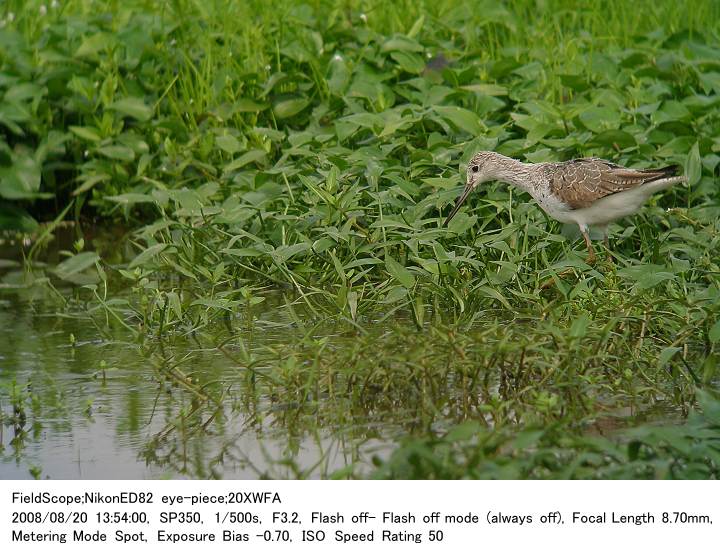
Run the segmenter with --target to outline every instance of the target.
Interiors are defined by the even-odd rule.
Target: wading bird
[[[589,236],[589,226],[596,226],[603,231],[605,244],[608,248],[607,224],[636,213],[651,195],[674,184],[688,180],[684,175],[677,175],[677,165],[656,169],[641,170],[626,168],[598,158],[585,158],[556,163],[524,163],[495,152],[483,151],[474,155],[468,164],[465,188],[443,225],[447,225],[456,214],[468,196],[483,182],[494,180],[508,183],[529,193],[547,214],[562,223],[577,223],[585,240],[588,251],[587,264],[593,264],[596,258]]]

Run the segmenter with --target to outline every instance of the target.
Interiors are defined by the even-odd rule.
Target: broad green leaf
[[[82,252],[67,259],[62,262],[54,269],[54,273],[61,279],[66,280],[94,265],[100,258],[98,254],[94,252]]]
[[[413,39],[409,37],[400,35],[397,35],[390,39],[383,44],[382,49],[383,52],[401,51],[410,52],[421,52],[425,49],[423,46]]]
[[[357,292],[353,290],[353,291],[348,292],[347,297],[347,302],[350,313],[353,320],[355,320],[357,311],[358,296]]]
[[[330,67],[330,77],[327,81],[327,85],[330,92],[335,95],[342,95],[346,90],[350,80],[350,74],[346,62],[341,59],[332,59]]]
[[[110,179],[111,175],[102,173],[104,174],[100,174],[89,176],[81,176],[81,178],[85,177],[84,178],[80,186],[73,190],[72,195],[76,196],[89,190],[99,183]]]
[[[415,282],[415,278],[413,274],[388,254],[385,259],[385,265],[388,273],[396,279],[400,284],[409,289],[412,288]]]
[[[651,118],[654,124],[658,125],[663,123],[672,122],[682,122],[691,121],[692,115],[688,109],[681,102],[674,100],[669,100],[664,102],[660,109],[652,113]]]
[[[450,177],[438,177],[424,178],[422,182],[432,187],[445,190],[456,188],[460,182],[462,178],[460,175],[453,175]]]
[[[314,242],[312,248],[314,252],[319,253],[324,253],[328,249],[336,245],[336,241],[330,238],[325,237],[319,239]]]
[[[656,156],[662,158],[675,157],[680,153],[687,152],[689,153],[696,141],[696,137],[684,136],[675,137],[660,147],[656,152]]]
[[[25,232],[32,232],[37,229],[38,223],[27,211],[22,208],[5,203],[0,203],[0,230],[13,230]]]
[[[224,151],[230,154],[234,154],[241,150],[242,150],[242,145],[235,136],[229,135],[221,135],[215,137],[215,142],[218,147]]]
[[[146,105],[142,99],[137,97],[126,97],[112,103],[108,108],[112,109],[121,115],[131,117],[140,121],[146,121],[150,119],[152,115],[152,108]]]
[[[192,302],[190,306],[203,306],[208,308],[212,308],[230,311],[240,304],[240,300],[219,299],[201,298]]]
[[[336,165],[332,165],[329,171],[325,181],[325,187],[330,193],[334,193],[337,189],[338,185],[338,181],[339,171]]]
[[[716,343],[720,342],[720,318],[715,323],[710,329],[708,333],[708,336],[711,342]]]
[[[477,222],[477,216],[475,215],[470,216],[465,212],[459,212],[448,225],[447,229],[459,235],[463,234],[474,226]]]
[[[235,102],[232,106],[234,112],[259,112],[267,108],[267,105],[258,103],[250,99],[244,98]]]
[[[386,124],[384,119],[381,115],[365,112],[359,112],[339,119],[337,123],[344,122],[348,122],[356,125],[357,126],[371,129],[379,131]]]
[[[5,93],[3,99],[4,101],[15,102],[22,102],[34,98],[41,97],[48,91],[34,83],[24,82],[26,83],[20,83],[9,88]]]
[[[328,255],[329,255],[333,263],[336,272],[345,284],[347,278],[346,274],[341,262],[337,257],[332,251],[328,251]]]
[[[493,298],[497,300],[509,310],[514,311],[514,310],[504,295],[495,289],[488,286],[481,286],[476,290],[486,297]]]
[[[484,83],[482,84],[475,84],[465,85],[461,87],[463,89],[489,96],[508,96],[508,89],[503,86],[495,84]]]
[[[364,258],[358,259],[353,260],[344,265],[344,269],[347,270],[360,266],[369,265],[375,265],[379,264],[383,262],[381,259],[373,257]]]
[[[34,155],[34,158],[38,164],[42,164],[49,158],[61,157],[66,154],[66,142],[71,138],[71,134],[57,131],[58,130],[50,130],[47,134],[41,141]]]
[[[493,96],[487,95],[478,95],[475,102],[474,109],[481,117],[503,109],[507,104],[502,100]]]
[[[266,156],[265,151],[257,149],[246,152],[238,158],[226,165],[222,170],[226,173],[240,169],[250,163],[262,161]]]
[[[691,149],[686,158],[685,167],[685,173],[688,178],[688,182],[691,187],[700,181],[702,170],[702,164],[699,151],[699,144],[697,141]]]
[[[296,255],[310,250],[310,244],[305,242],[297,244],[282,246],[275,249],[271,256],[279,263],[283,263]]]
[[[0,166],[0,198],[11,199],[30,199],[38,197],[41,183],[41,170],[40,166],[31,155],[23,150],[13,153],[12,158],[12,164],[9,166]]]
[[[658,358],[658,368],[664,368],[677,352],[681,351],[681,347],[667,347],[662,350]]]
[[[192,212],[199,211],[204,207],[204,200],[198,190],[193,190],[185,188],[174,190],[167,191],[168,198],[175,202],[178,206],[179,209],[190,211]]]
[[[473,135],[478,135],[482,134],[484,128],[478,115],[471,111],[457,106],[434,106],[433,109],[439,116],[455,125],[457,127]]]
[[[110,145],[112,146],[101,147],[97,149],[99,153],[111,159],[129,162],[134,160],[135,154],[131,148],[118,145]]]
[[[293,98],[285,100],[279,102],[274,105],[273,110],[276,118],[281,119],[289,118],[296,115],[305,109],[309,105],[309,101],[304,98]]]
[[[420,15],[411,28],[407,33],[407,37],[412,38],[418,35],[422,28],[425,20],[425,15]]]
[[[117,42],[114,36],[108,33],[103,32],[99,32],[85,38],[78,49],[74,52],[76,57],[93,57],[100,52],[113,47]]]
[[[702,382],[705,384],[710,384],[715,378],[720,370],[720,366],[718,363],[717,357],[715,353],[709,353],[706,357],[702,367]],[[718,339],[720,339],[720,329],[718,332]]]
[[[589,88],[591,84],[589,81],[587,76],[580,74],[561,74],[559,76],[562,84],[567,87],[579,92],[583,92]]]
[[[335,131],[339,141],[344,141],[355,133],[360,129],[360,126],[352,122],[339,119],[334,122],[335,126]]]
[[[170,308],[174,313],[178,320],[182,320],[182,309],[180,299],[177,293],[173,291],[166,293],[167,302]]]
[[[652,264],[642,264],[624,268],[618,271],[618,275],[624,278],[628,278],[635,282],[635,287],[639,290],[649,289],[664,281],[674,279],[676,275],[667,268],[663,266]]]
[[[388,293],[381,303],[386,304],[394,304],[403,299],[407,298],[408,291],[405,287],[401,286],[394,286]]]
[[[145,263],[166,249],[168,245],[164,243],[159,243],[151,246],[144,250],[135,257],[128,265],[128,270],[139,266]]]
[[[717,394],[706,390],[697,389],[695,392],[698,404],[705,418],[709,420],[713,424],[715,429],[720,426],[720,399],[718,399]]]
[[[620,124],[620,113],[609,107],[589,107],[579,115],[579,119],[586,128],[596,133],[611,129],[617,129]]]
[[[474,436],[484,429],[478,421],[469,420],[457,425],[453,426],[447,433],[444,438],[447,442],[459,442],[471,440]]]
[[[222,252],[233,256],[240,257],[255,257],[262,256],[263,252],[253,248],[223,248]]]
[[[97,128],[92,126],[69,126],[68,128],[71,132],[79,137],[88,141],[95,142],[100,142],[102,139]]]
[[[112,196],[107,197],[108,200],[121,204],[130,205],[138,203],[152,203],[156,202],[156,199],[150,195],[137,193],[127,193],[123,194]]]
[[[337,293],[335,302],[338,308],[342,310],[344,309],[347,303],[347,297],[348,289],[347,285],[343,283],[338,289],[338,293]]]
[[[593,145],[598,145],[613,148],[625,149],[636,145],[636,139],[630,134],[621,130],[607,130],[592,137],[588,144]]]
[[[574,319],[570,327],[569,333],[572,338],[581,338],[586,335],[588,326],[590,322],[590,320],[587,315],[583,314]]]
[[[647,274],[641,277],[636,284],[637,289],[642,290],[650,289],[654,287],[664,281],[671,280],[675,278],[674,274],[670,272],[656,272],[658,273]]]
[[[512,442],[512,447],[517,450],[522,450],[536,445],[546,433],[544,430],[536,431],[529,431],[519,432],[514,438]]]
[[[542,139],[550,133],[556,131],[557,129],[555,125],[541,122],[537,122],[531,129],[530,127],[526,136],[526,146],[528,147],[533,145]]]
[[[422,57],[417,54],[409,52],[396,51],[391,53],[391,58],[396,61],[400,68],[409,73],[413,73],[417,74],[422,72],[425,67],[425,63]]]
[[[716,72],[709,72],[705,73],[699,73],[699,80],[706,94],[707,94],[713,91],[717,94],[720,94],[720,73]]]

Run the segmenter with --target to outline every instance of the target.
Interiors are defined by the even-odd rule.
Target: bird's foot
[[[556,284],[556,278],[561,278],[568,275],[572,273],[574,269],[572,268],[567,268],[556,275],[550,278],[541,284],[540,287],[541,290],[547,289],[552,286]]]
[[[570,274],[576,269],[573,268],[567,268],[556,275],[547,280],[542,284],[540,285],[540,289],[546,289],[555,284],[556,277],[561,278]],[[585,262],[589,266],[594,266],[597,261],[597,257],[594,250],[591,248]]]
[[[605,235],[603,242],[605,247],[606,257],[607,263],[611,265],[614,264],[614,257],[612,251],[611,252],[609,241],[607,235]]]

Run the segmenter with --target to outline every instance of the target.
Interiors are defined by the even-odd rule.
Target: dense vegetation
[[[478,2],[264,2],[77,2],[7,2],[0,32],[0,226],[31,234],[24,266],[2,276],[5,290],[40,288],[68,313],[92,319],[106,338],[129,333],[145,355],[166,371],[162,378],[187,393],[197,427],[218,411],[248,411],[223,404],[227,391],[293,404],[292,429],[297,435],[377,420],[399,423],[402,446],[386,461],[376,461],[380,476],[718,476],[720,437],[713,391],[718,386],[717,351],[720,340],[720,189],[720,6],[717,2],[615,1]],[[589,268],[576,232],[548,219],[529,199],[495,183],[474,196],[446,230],[440,225],[462,183],[463,164],[476,150],[493,150],[532,162],[595,155],[638,167],[679,163],[690,182],[655,197],[639,215],[612,227],[612,260]],[[243,379],[231,383],[195,377],[188,341],[225,355]],[[44,248],[63,220],[78,220],[78,240],[59,264],[44,265]],[[110,247],[81,238],[82,229],[121,223],[128,235]],[[281,310],[288,318],[283,342],[260,342],[267,310]],[[546,290],[539,286],[565,268],[574,269]],[[685,423],[700,395],[704,412]],[[671,423],[624,430],[644,420]],[[24,397],[13,384],[12,399]]]

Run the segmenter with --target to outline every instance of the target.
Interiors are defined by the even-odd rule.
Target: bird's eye
[[[476,165],[472,167],[472,172],[476,173],[477,172],[479,171],[479,167],[480,166]]]

